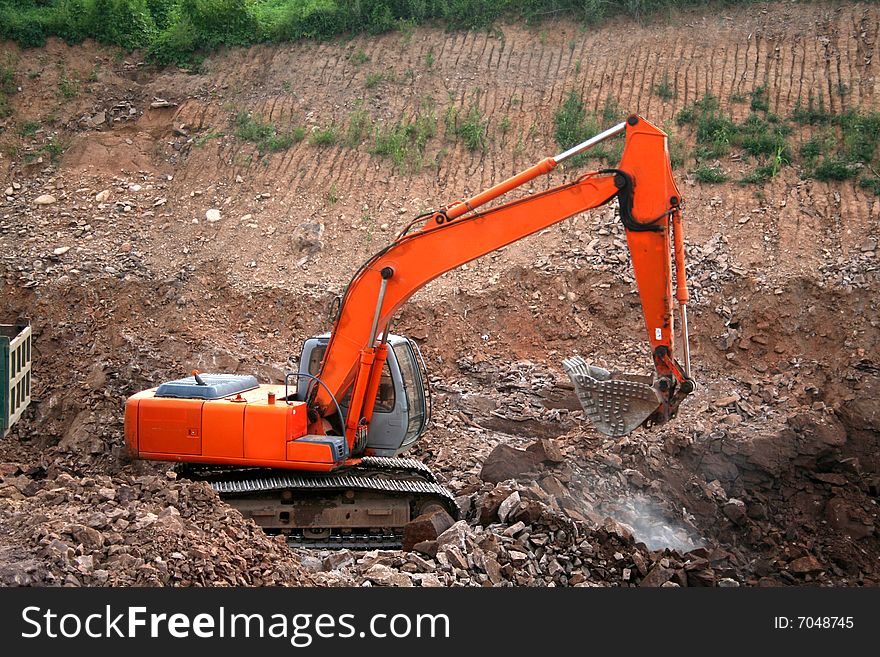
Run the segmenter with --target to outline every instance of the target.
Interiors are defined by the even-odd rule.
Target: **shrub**
[[[729,178],[720,168],[703,165],[699,165],[692,170],[692,173],[699,182],[706,183],[721,183],[726,182]]]
[[[239,112],[234,119],[235,131],[235,136],[240,139],[254,143],[260,153],[273,152],[287,149],[295,143],[301,141],[306,136],[303,128],[295,128],[286,132],[279,132],[274,124],[262,121],[261,117],[252,115],[247,112]]]

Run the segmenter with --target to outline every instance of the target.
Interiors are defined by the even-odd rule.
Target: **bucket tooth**
[[[590,365],[579,356],[563,360],[563,367],[573,383],[577,395],[587,417],[601,433],[614,437],[626,436],[646,421],[662,404],[662,399],[656,389],[650,385],[651,377],[626,374],[614,375],[606,369]]]

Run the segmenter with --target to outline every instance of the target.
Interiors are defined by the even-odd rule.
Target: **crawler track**
[[[226,502],[240,510],[245,517],[251,518],[268,533],[286,535],[290,544],[303,547],[371,549],[400,547],[404,525],[422,512],[440,507],[455,517],[458,513],[454,498],[437,480],[429,468],[416,460],[366,456],[359,465],[328,473],[293,472],[281,470],[185,465],[177,467],[180,476],[208,482]]]

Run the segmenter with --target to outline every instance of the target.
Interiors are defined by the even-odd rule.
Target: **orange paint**
[[[247,405],[220,400],[205,402],[202,415],[203,427],[203,455],[209,457],[244,457],[244,415]]]
[[[203,402],[199,400],[191,400],[149,397],[140,400],[138,406],[138,452],[147,452],[171,453],[189,455],[200,455],[202,442],[201,432],[202,426],[201,409]]]
[[[322,463],[333,466],[333,457],[331,449],[328,445],[325,445],[299,440],[287,442],[287,448],[286,457],[288,461],[318,463]]]

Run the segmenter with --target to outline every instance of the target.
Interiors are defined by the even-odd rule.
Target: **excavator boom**
[[[613,435],[627,433],[650,418],[652,422],[665,421],[674,414],[681,397],[693,389],[687,365],[682,369],[674,359],[674,341],[672,253],[676,254],[679,302],[683,313],[687,299],[681,230],[680,197],[671,173],[665,134],[645,120],[636,116],[553,158],[547,158],[531,168],[467,200],[458,202],[422,217],[358,270],[343,296],[318,377],[325,385],[314,389],[314,403],[325,418],[336,413],[336,400],[354,385],[346,426],[347,441],[353,448],[357,432],[370,424],[377,371],[383,364],[383,344],[376,344],[377,335],[386,335],[391,317],[415,292],[440,275],[581,212],[618,198],[659,383],[649,392],[634,380],[625,385],[603,386],[605,379],[593,377],[580,363],[571,362],[566,365],[589,415],[599,428]],[[567,159],[608,138],[625,131],[627,139],[618,168],[589,172],[570,183],[481,211],[480,206],[552,169]],[[651,409],[633,425],[630,420],[625,427],[612,417],[620,403]],[[603,392],[593,394],[586,389],[591,386]],[[652,407],[650,395],[657,393]]]

